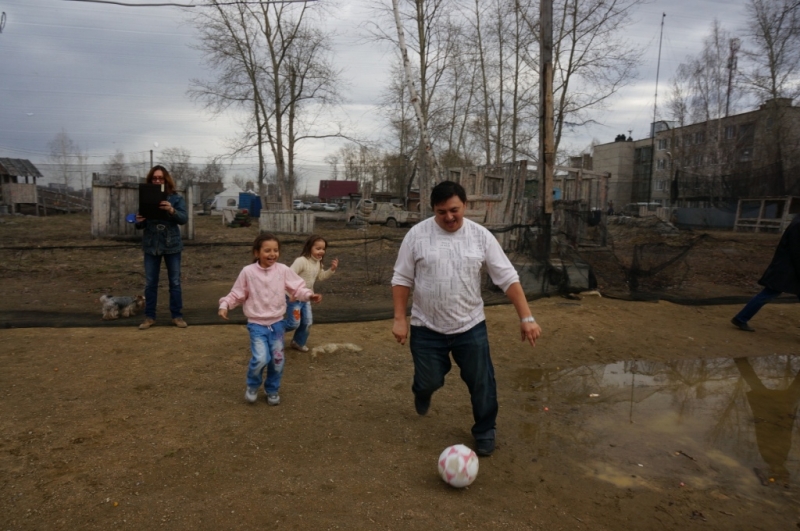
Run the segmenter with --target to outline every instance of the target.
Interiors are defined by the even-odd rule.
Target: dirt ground
[[[732,463],[699,441],[685,441],[659,431],[640,444],[634,422],[611,422],[599,432],[588,427],[608,410],[583,391],[571,397],[547,394],[539,387],[543,375],[618,363],[711,363],[737,357],[798,356],[800,305],[768,304],[752,323],[757,333],[739,332],[728,323],[738,305],[692,306],[584,295],[572,300],[556,296],[530,302],[544,333],[534,350],[519,341],[516,314],[509,305],[490,306],[486,312],[499,391],[498,448],[492,457],[481,459],[478,478],[468,489],[451,489],[437,476],[436,461],[441,450],[454,443],[471,444],[469,395],[453,370],[426,417],[416,415],[410,390],[412,366],[407,347],[396,344],[391,335],[389,281],[393,249],[405,231],[375,227],[360,232],[331,223],[318,227],[330,240],[330,255],[341,258],[341,272],[319,286],[325,300],[316,308],[310,346],[354,344],[362,350],[341,349],[317,355],[289,351],[279,407],[244,403],[244,379],[250,348],[239,309],[232,324],[220,324],[215,308],[249,258],[255,228],[224,229],[216,217],[197,217],[197,239],[184,251],[183,268],[187,330],[168,326],[165,288],[159,292],[159,325],[145,332],[136,329],[141,317],[111,322],[100,321],[99,294],[133,295],[142,291],[141,252],[129,242],[92,241],[88,216],[74,215],[47,218],[3,217],[0,226],[0,342],[0,529],[237,529],[263,527],[278,529],[787,529],[800,527],[797,476],[764,486],[753,469],[764,463]],[[695,254],[677,277],[699,296],[749,296],[777,241],[778,236],[714,233],[702,243],[708,252]],[[281,260],[289,264],[299,251],[301,240],[285,237]],[[792,471],[799,469],[800,437],[796,432],[789,455]],[[750,440],[757,419],[747,412],[740,429]],[[339,323],[341,312],[364,320]],[[599,277],[601,294],[609,281]]]

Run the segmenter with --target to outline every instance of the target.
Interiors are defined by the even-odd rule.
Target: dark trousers
[[[491,359],[485,320],[468,331],[462,333],[449,335],[436,332],[425,327],[411,326],[410,339],[410,346],[415,368],[412,390],[415,395],[423,399],[429,399],[433,393],[444,385],[445,376],[451,369],[450,353],[460,369],[460,377],[466,384],[470,393],[475,424],[471,431],[476,440],[485,439],[494,439],[498,406],[495,377]]]
[[[779,296],[783,292],[769,288],[765,288],[751,299],[735,317],[734,319],[741,322],[746,323],[766,304]]]

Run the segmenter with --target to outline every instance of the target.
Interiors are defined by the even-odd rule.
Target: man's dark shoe
[[[429,409],[431,401],[430,397],[426,398],[422,398],[415,394],[414,402],[415,408],[417,413],[421,416],[426,415]]]
[[[480,439],[476,441],[476,453],[478,456],[485,457],[491,456],[495,449],[495,439]]]
[[[741,321],[735,317],[731,319],[731,323],[738,328],[743,331],[752,332],[756,331],[745,322]]]

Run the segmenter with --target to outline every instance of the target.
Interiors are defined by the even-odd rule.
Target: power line
[[[142,3],[144,4],[122,2],[111,0],[64,0],[69,1],[95,3],[117,5],[127,7],[179,7],[183,8],[206,7],[211,7],[231,5],[264,4],[304,3],[313,2],[318,0],[280,0],[258,1],[248,1],[214,2],[210,4],[190,4],[168,3]]]

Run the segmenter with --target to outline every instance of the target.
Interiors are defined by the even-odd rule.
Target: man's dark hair
[[[465,205],[467,201],[467,197],[465,189],[458,183],[451,181],[443,181],[434,187],[431,192],[431,207],[433,208],[438,204],[443,203],[452,197],[457,196]]]

